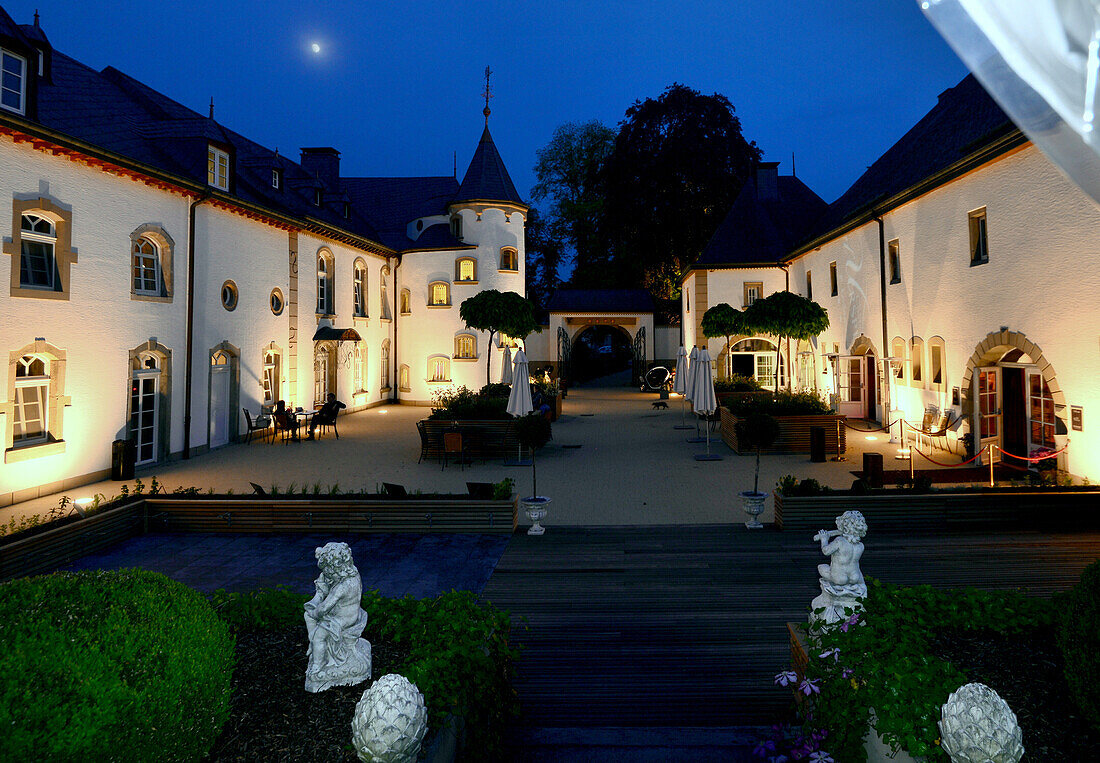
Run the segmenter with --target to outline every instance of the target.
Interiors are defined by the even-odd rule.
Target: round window
[[[284,301],[282,293],[280,289],[277,287],[272,290],[270,297],[270,307],[273,314],[277,316],[281,314],[284,308]]]
[[[236,308],[238,301],[238,291],[235,283],[231,280],[227,280],[223,285],[221,291],[221,301],[226,310],[232,311]]]

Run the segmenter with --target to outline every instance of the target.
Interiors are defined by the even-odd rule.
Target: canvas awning
[[[317,330],[313,338],[314,341],[361,341],[361,337],[355,329],[349,328],[338,328],[327,326],[321,326]]]

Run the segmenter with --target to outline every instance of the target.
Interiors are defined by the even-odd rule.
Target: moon
[[[314,42],[309,46],[314,54],[320,53],[321,47],[319,43]]]

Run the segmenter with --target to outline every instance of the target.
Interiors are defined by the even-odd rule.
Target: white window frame
[[[208,144],[208,185],[224,191],[228,191],[230,174],[229,159],[229,153]]]
[[[333,294],[333,281],[332,274],[335,259],[327,255],[325,251],[320,251],[317,256],[317,315],[334,315]]]
[[[362,347],[360,343],[357,343],[353,351],[352,361],[353,367],[353,384],[355,392],[361,392],[365,390],[364,383],[364,360]]]
[[[354,283],[353,287],[354,315],[357,317],[367,317],[365,295],[366,297],[366,285],[367,273],[365,264],[361,261],[357,261],[354,267]]]
[[[272,187],[277,190],[281,190],[282,184],[282,170],[273,167],[272,172]]]
[[[36,361],[42,363],[47,374],[41,375],[15,376],[15,393],[13,403],[13,448],[26,447],[47,442],[49,437],[49,415],[51,376],[50,377],[51,364],[50,359],[38,354],[22,356],[17,362],[28,370]],[[41,433],[30,437],[17,435],[16,432],[27,427],[26,409],[29,405],[24,390],[33,388],[38,391],[39,416],[31,420],[40,423]]]
[[[142,235],[133,240],[131,252],[132,278],[132,291],[136,294],[151,296],[159,296],[161,292],[161,256],[160,245],[151,237]],[[152,252],[139,251],[143,244],[151,248]],[[150,270],[152,275],[152,287],[147,285]],[[139,260],[151,260],[151,267],[147,264],[141,264]],[[139,287],[139,271],[143,274],[140,278],[141,285]]]
[[[26,101],[28,64],[27,59],[8,50],[0,48],[0,108],[22,115],[26,114]],[[18,75],[18,92],[3,83],[3,74],[11,74],[4,65],[8,63],[8,59],[19,62],[21,70]],[[18,94],[19,104],[17,108],[3,103],[3,97],[9,94]]]
[[[451,381],[450,376],[450,360],[445,356],[438,355],[428,358],[427,363],[427,381],[430,383],[448,383]]]
[[[20,265],[20,287],[25,288],[51,291],[56,290],[57,282],[57,229],[56,224],[51,218],[30,211],[22,213],[20,221],[21,258]],[[30,269],[26,267],[26,256],[25,248],[27,243],[39,244],[47,248],[46,263],[46,272],[49,282],[45,284],[30,283],[28,277]],[[50,227],[51,234],[46,234],[27,229],[22,223],[29,218],[33,219],[31,223],[32,229],[35,224],[33,220],[46,222]]]

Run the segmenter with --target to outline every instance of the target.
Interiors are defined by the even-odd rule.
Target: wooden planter
[[[836,517],[849,510],[862,511],[871,530],[894,530],[936,532],[963,529],[1081,529],[1100,525],[1100,492],[1087,490],[1037,490],[992,489],[972,492],[937,492],[918,494],[895,491],[856,495],[781,496],[777,490],[774,494],[775,524],[782,530],[812,531],[833,526]]]
[[[780,428],[779,437],[771,447],[761,452],[771,454],[810,453],[810,428],[819,426],[825,429],[825,450],[827,455],[843,453],[846,447],[846,429],[843,423],[846,417],[842,415],[829,414],[825,415],[785,416],[775,416]],[[721,410],[721,437],[728,446],[739,454],[752,453],[752,449],[739,447],[735,426],[740,419],[723,406]],[[839,425],[839,446],[838,443],[838,421]]]

